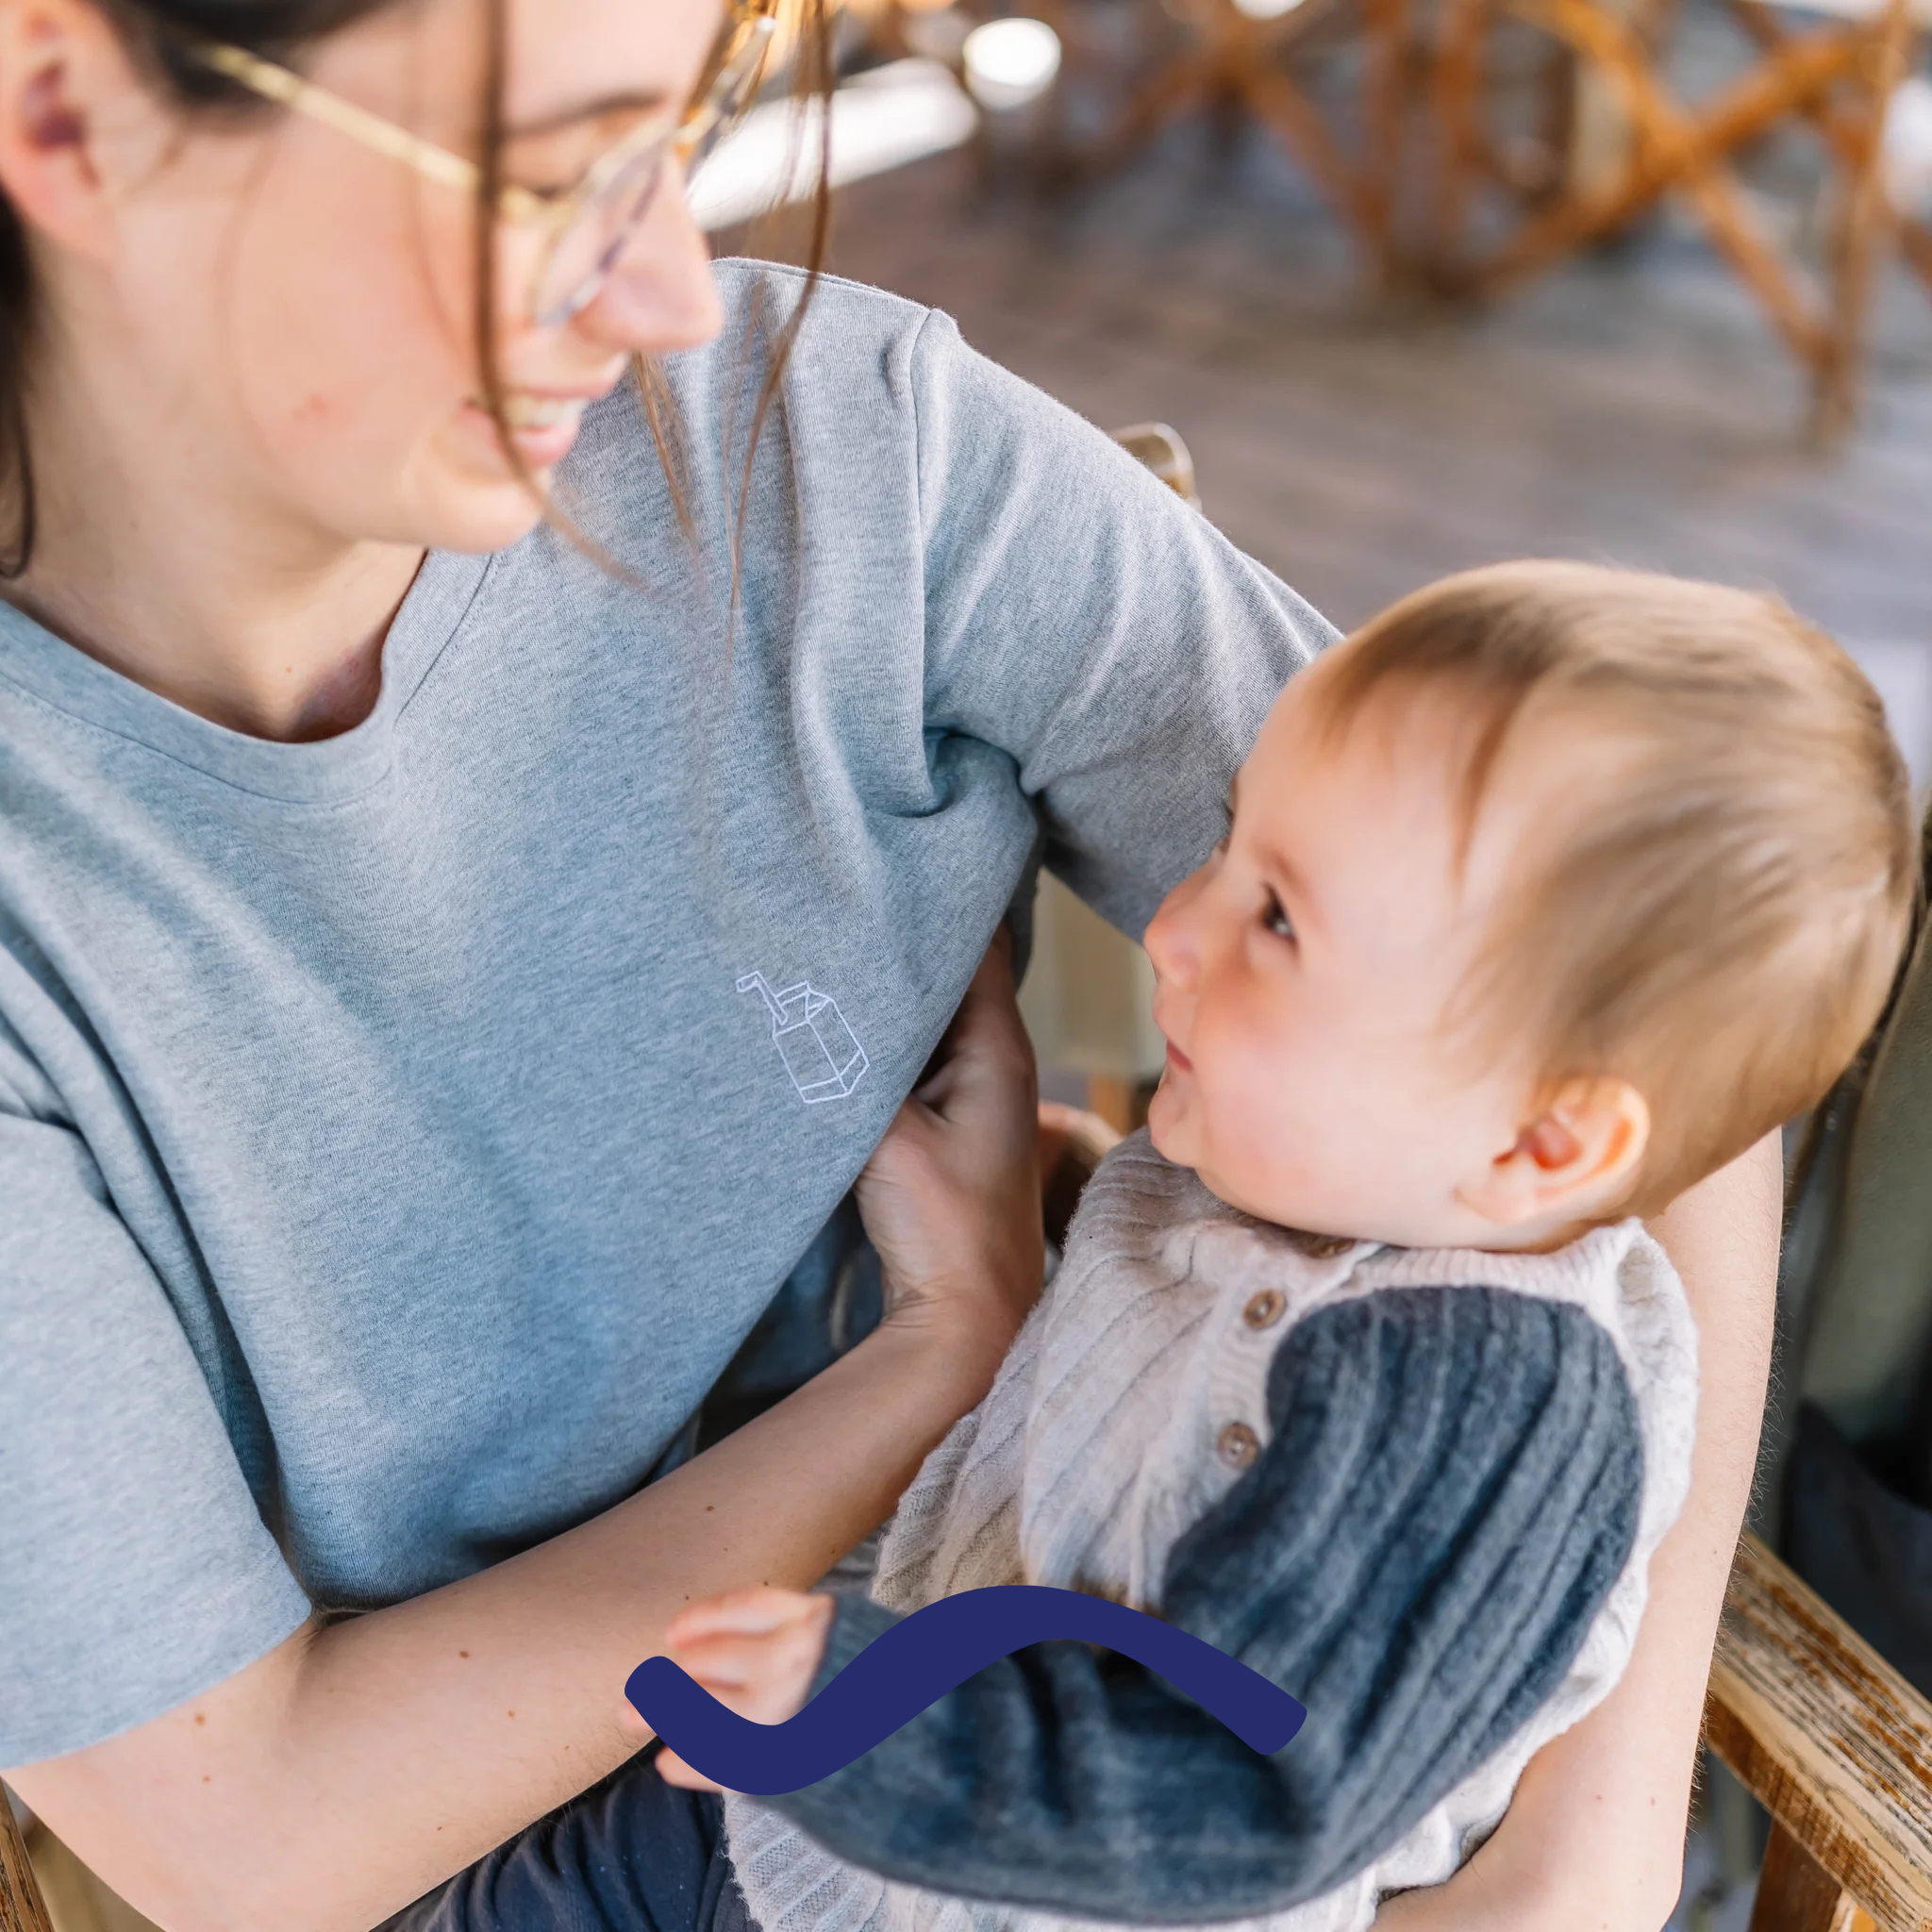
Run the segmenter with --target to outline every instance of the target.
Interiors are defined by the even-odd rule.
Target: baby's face
[[[1374,695],[1345,735],[1324,745],[1315,730],[1320,661],[1282,693],[1234,787],[1231,833],[1204,866],[1169,894],[1145,936],[1158,978],[1154,1016],[1170,1047],[1148,1120],[1153,1141],[1166,1158],[1195,1170],[1215,1194],[1260,1219],[1307,1230],[1414,1245],[1514,1245],[1516,1239],[1469,1204],[1486,1172],[1518,1147],[1535,1089],[1528,1067],[1486,1066],[1444,1024],[1447,1012],[1486,933],[1489,908],[1552,786],[1551,747],[1504,758],[1493,775],[1458,875],[1458,798],[1465,752],[1446,692],[1393,701]]]

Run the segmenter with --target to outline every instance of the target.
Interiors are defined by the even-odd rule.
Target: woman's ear
[[[1593,1076],[1564,1081],[1519,1133],[1513,1144],[1456,1190],[1457,1201],[1503,1231],[1528,1231],[1541,1225],[1558,1226],[1605,1214],[1627,1191],[1651,1138],[1648,1104],[1635,1087],[1618,1077]]]
[[[147,123],[142,147],[154,148],[155,105],[103,10],[81,0],[0,0],[0,188],[25,225],[75,254],[103,259],[112,251],[115,191],[132,158],[123,152],[137,123]]]

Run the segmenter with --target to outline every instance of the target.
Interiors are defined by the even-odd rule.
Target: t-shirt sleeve
[[[8,1108],[0,1086],[0,1376],[6,1383],[0,1432],[0,1767],[16,1767],[77,1749],[152,1718],[251,1663],[303,1624],[310,1607],[262,1521],[188,1341],[157,1274],[114,1208],[88,1147],[70,1127]]]
[[[801,1790],[765,1800],[854,1865],[949,1893],[1134,1923],[1214,1922],[1283,1909],[1322,1894],[1361,1871],[1503,1745],[1557,1690],[1632,1549],[1642,1492],[1641,1434],[1627,1379],[1610,1339],[1579,1308],[1505,1291],[1463,1289],[1384,1291],[1314,1314],[1289,1333],[1270,1368],[1271,1441],[1252,1470],[1175,1544],[1165,1578],[1161,1614],[1290,1690],[1309,1713],[1293,1740],[1264,1757],[1132,1659],[1064,1640],[1034,1644],[980,1672],[845,1769]],[[814,1693],[892,1619],[879,1605],[841,1602]]]
[[[1046,863],[1117,925],[1138,937],[1165,890],[1199,864],[1224,829],[1225,791],[1280,687],[1337,633],[1302,598],[1234,545],[1100,429],[965,345],[950,319],[934,311],[924,321],[909,361],[926,589],[925,688],[927,728],[963,733],[1008,750],[1044,822]]]

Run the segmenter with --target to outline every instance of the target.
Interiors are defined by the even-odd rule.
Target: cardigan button
[[[1222,1428],[1217,1438],[1217,1452],[1223,1461],[1237,1469],[1245,1469],[1255,1460],[1259,1449],[1258,1440],[1254,1430],[1242,1422],[1231,1422]]]
[[[1285,1308],[1285,1296],[1278,1291],[1271,1289],[1257,1292],[1247,1303],[1243,1310],[1243,1319],[1247,1326],[1257,1330],[1268,1327],[1279,1319]]]

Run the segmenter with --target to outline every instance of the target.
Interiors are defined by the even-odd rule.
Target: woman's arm
[[[1700,1410],[1690,1493],[1651,1566],[1651,1597],[1628,1670],[1611,1694],[1583,1722],[1546,1746],[1529,1765],[1503,1824],[1475,1858],[1446,1886],[1391,1900],[1376,1922],[1391,1932],[1499,1932],[1562,1925],[1570,1932],[1656,1932],[1674,1907],[1681,1886],[1684,1828],[1715,1628],[1752,1478],[1770,1358],[1782,1177],[1778,1141],[1773,1137],[1680,1199],[1653,1227],[1682,1276],[1700,1326]]]
[[[884,1325],[808,1385],[677,1471],[591,1522],[485,1572],[411,1600],[325,1629],[308,1628],[209,1691],[116,1739],[7,1774],[27,1803],[121,1894],[174,1931],[362,1932],[586,1787],[638,1750],[647,1736],[622,1696],[625,1680],[684,1603],[752,1582],[808,1585],[885,1517],[928,1451],[984,1391],[1040,1284],[1032,1067],[1001,945],[974,979],[941,1067],[901,1115],[916,1131],[894,1135],[885,1193],[910,1187],[943,1208],[946,1274],[915,1277],[888,1271],[894,1302]]]

